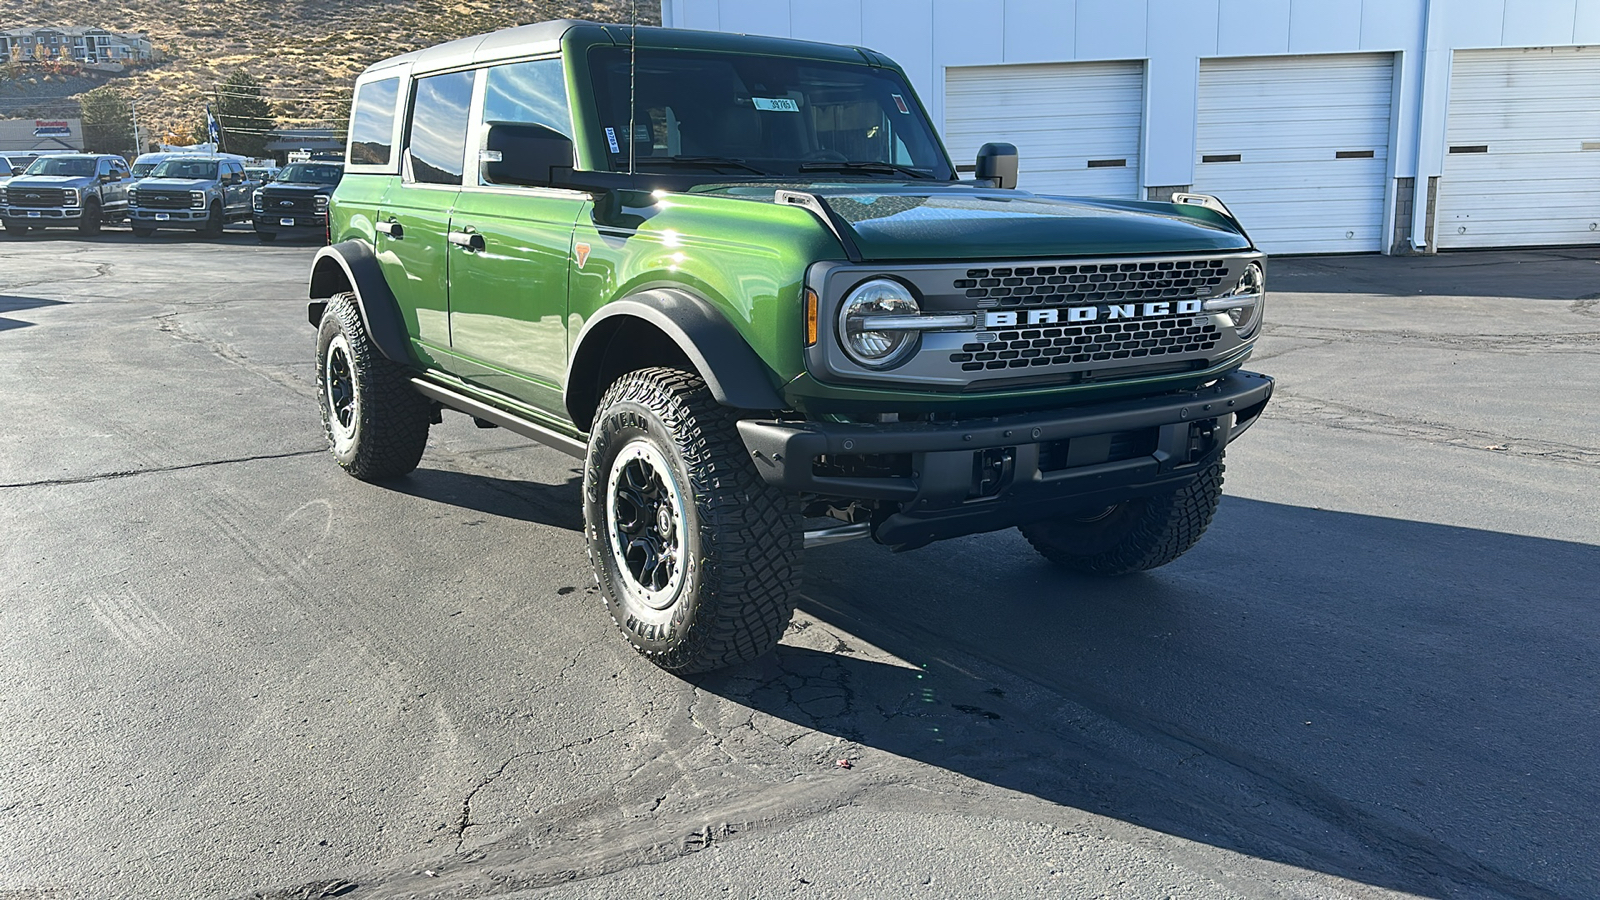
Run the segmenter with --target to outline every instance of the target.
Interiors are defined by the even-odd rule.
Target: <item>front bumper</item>
[[[259,213],[254,213],[252,219],[255,232],[300,236],[324,236],[326,232],[326,220],[324,216],[311,214],[300,214],[281,216]]]
[[[0,219],[22,225],[37,227],[46,227],[52,224],[76,223],[81,217],[83,207],[30,208],[13,206],[0,209]]]
[[[209,209],[163,209],[136,207],[128,209],[129,222],[157,227],[165,225],[205,223],[209,217]]]
[[[763,479],[782,489],[850,500],[897,501],[899,510],[875,523],[874,536],[881,542],[904,550],[949,537],[1000,529],[1080,510],[1095,510],[1123,500],[1178,490],[1219,457],[1227,443],[1253,424],[1270,398],[1274,381],[1263,375],[1236,370],[1203,389],[1076,408],[953,421],[881,424],[740,420],[737,428]],[[866,458],[892,469],[910,457],[897,475],[840,476],[841,464]]]

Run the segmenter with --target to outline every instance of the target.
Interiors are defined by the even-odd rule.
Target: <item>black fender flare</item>
[[[329,298],[346,290],[353,292],[369,337],[385,357],[397,363],[412,366],[416,364],[410,349],[410,339],[397,301],[385,280],[372,246],[362,240],[349,240],[320,248],[313,261],[309,289],[308,319],[313,326],[319,326]]]
[[[728,319],[708,302],[682,289],[662,288],[647,290],[607,304],[586,322],[573,342],[564,400],[570,416],[579,427],[587,430],[604,387],[595,383],[612,337],[623,323],[637,319],[667,336],[697,370],[719,405],[750,410],[780,410],[787,407],[773,386],[767,366]]]

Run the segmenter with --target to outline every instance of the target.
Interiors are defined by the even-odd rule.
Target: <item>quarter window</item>
[[[407,143],[413,177],[417,182],[460,185],[463,176],[468,115],[475,73],[467,71],[443,74],[417,80]]]
[[[397,105],[399,78],[390,78],[368,83],[359,87],[354,101],[350,128],[351,140],[348,162],[359,165],[386,165],[390,163],[395,110]]]

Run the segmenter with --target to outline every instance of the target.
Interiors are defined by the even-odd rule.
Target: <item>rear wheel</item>
[[[317,350],[317,383],[319,403],[326,436],[336,460],[351,476],[370,481],[399,476],[414,471],[426,447],[432,410],[432,404],[410,386],[408,369],[382,356],[368,336],[353,293],[341,293],[330,300],[319,328]]]
[[[102,214],[98,201],[91,199],[85,201],[81,211],[78,226],[78,234],[87,236],[100,234],[102,226]]]
[[[1021,526],[1020,531],[1038,552],[1056,564],[1078,572],[1100,575],[1120,575],[1160,567],[1178,558],[1198,541],[1213,518],[1221,498],[1224,466],[1220,458],[1188,485],[1174,493],[1130,500],[1087,515],[1057,518]]]
[[[799,498],[773,488],[761,479],[737,434],[733,412],[717,403],[699,376],[673,369],[651,368],[626,374],[607,389],[592,427],[584,479],[584,514],[591,561],[609,613],[635,649],[666,670],[682,673],[703,672],[754,659],[772,649],[791,619],[800,579],[803,542]]]

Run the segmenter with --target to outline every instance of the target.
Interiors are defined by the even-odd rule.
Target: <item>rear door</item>
[[[389,285],[403,311],[415,316],[414,334],[424,350],[448,356],[450,345],[448,295],[450,251],[448,240],[450,215],[461,189],[466,157],[466,137],[475,73],[470,71],[426,76],[413,81],[411,110],[402,139],[402,171],[400,183],[386,194],[377,213],[379,259]]]

